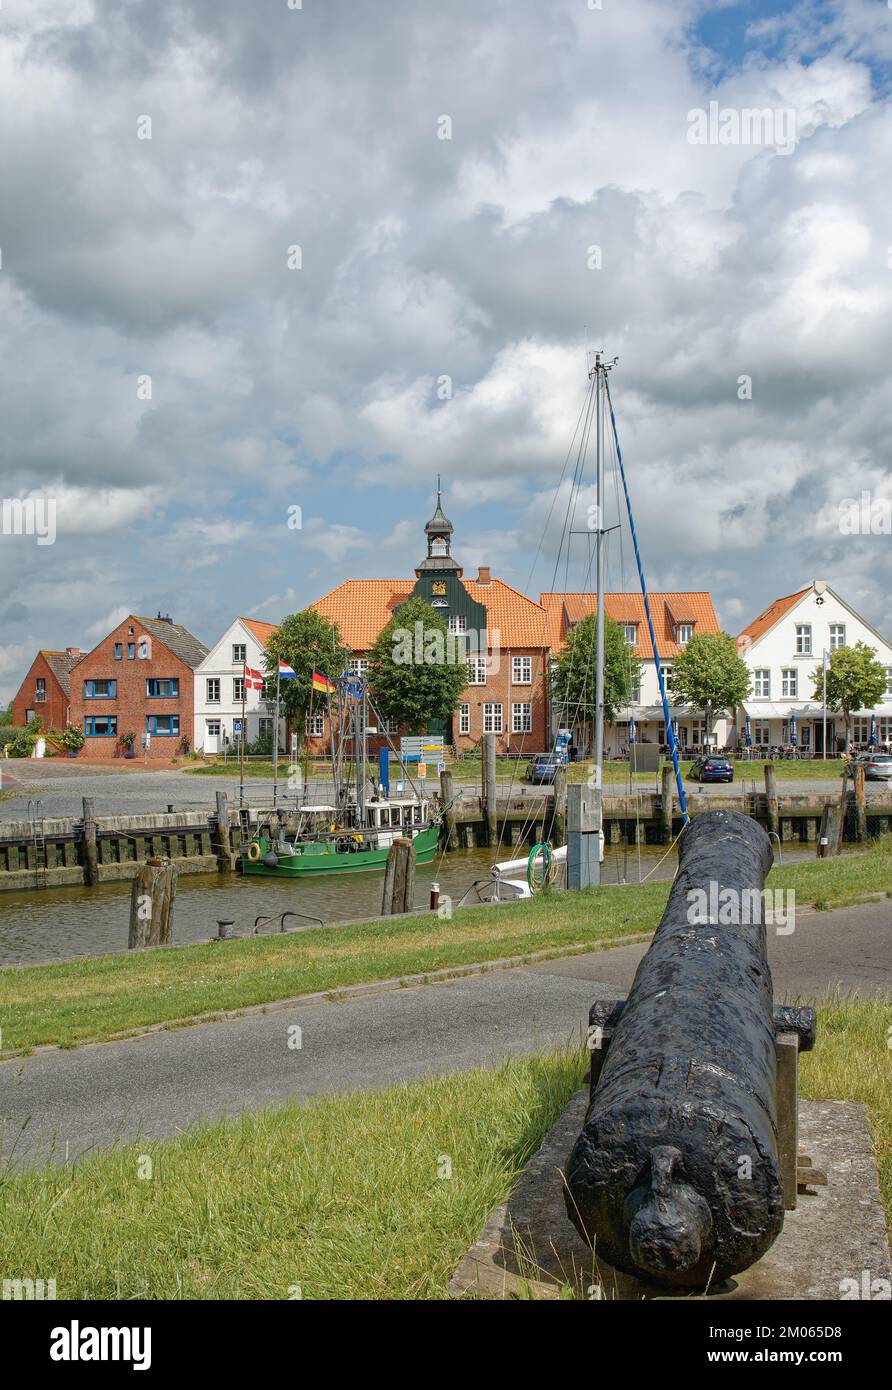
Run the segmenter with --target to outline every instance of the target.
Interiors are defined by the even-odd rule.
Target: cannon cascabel
[[[567,1162],[565,1195],[568,1215],[599,1258],[620,1270],[659,1285],[695,1289],[716,1285],[755,1262],[771,1246],[783,1225],[783,1195],[775,1116],[776,1061],[771,972],[767,962],[762,890],[772,859],[769,837],[754,820],[733,811],[702,813],[688,825],[680,845],[679,867],[663,917],[619,1016],[580,1135]],[[716,922],[700,906],[704,901],[724,904]]]

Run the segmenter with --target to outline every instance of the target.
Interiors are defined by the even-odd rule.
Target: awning
[[[773,719],[788,720],[793,709],[797,719],[823,719],[823,707],[821,703],[800,701],[777,702],[746,700],[742,707],[751,720],[769,720]],[[879,718],[892,716],[892,702],[876,706],[875,712]],[[853,717],[868,718],[873,710],[853,712]],[[841,718],[840,713],[827,710],[828,720]]]

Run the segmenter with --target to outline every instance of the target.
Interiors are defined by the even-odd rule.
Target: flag
[[[824,649],[823,652],[823,672],[825,675],[831,664],[831,658],[828,650]]]
[[[251,689],[258,690],[262,689],[264,679],[261,672],[250,667],[245,662],[244,669],[245,689]]]
[[[331,688],[331,684],[326,676],[315,670],[312,672],[311,683],[313,691],[327,694]],[[290,675],[293,676],[294,672],[290,670]]]
[[[296,674],[293,668],[286,663],[280,660],[278,666],[279,680],[296,679]]]

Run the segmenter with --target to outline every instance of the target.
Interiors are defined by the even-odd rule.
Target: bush
[[[8,724],[0,726],[0,750],[6,745],[11,745],[23,735],[27,732],[24,728]]]
[[[59,736],[59,743],[69,751],[76,751],[82,748],[85,743],[85,736],[79,727],[69,722]]]

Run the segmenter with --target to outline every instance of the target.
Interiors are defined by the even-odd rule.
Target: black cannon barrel
[[[776,1060],[772,981],[767,959],[761,894],[772,859],[770,840],[755,820],[731,811],[700,814],[687,828],[680,847],[679,868],[661,923],[639,968],[624,1008],[614,1016],[615,1028],[581,1133],[567,1163],[567,1214],[598,1255],[615,1268],[659,1284],[690,1288],[719,1284],[756,1261],[774,1241],[783,1224],[783,1195],[775,1116]]]

